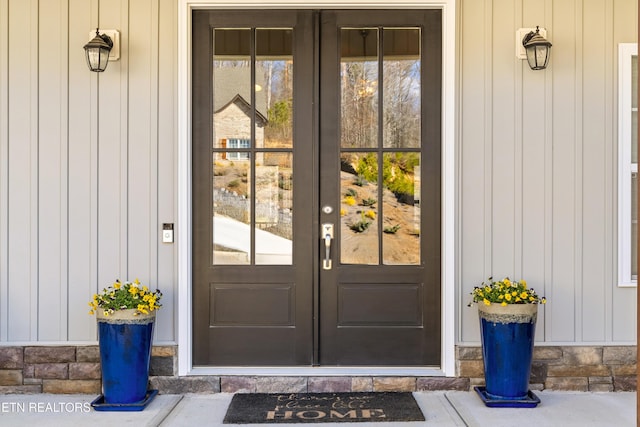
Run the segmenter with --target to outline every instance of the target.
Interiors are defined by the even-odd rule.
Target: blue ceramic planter
[[[486,395],[492,400],[526,400],[529,396],[529,380],[531,368],[535,335],[535,328],[538,306],[534,304],[523,304],[502,306],[495,304],[488,306],[480,304],[478,308],[480,321],[485,380],[486,384]]]
[[[134,310],[121,310],[109,316],[98,314],[98,327],[104,402],[108,404],[129,404],[143,401],[147,395],[153,329],[155,314],[133,316]]]

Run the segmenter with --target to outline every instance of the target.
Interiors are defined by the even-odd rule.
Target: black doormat
[[[411,393],[371,392],[369,393],[286,393],[264,394],[238,394],[234,395],[224,419],[224,424],[279,423],[357,422],[425,421],[425,419],[416,401]]]

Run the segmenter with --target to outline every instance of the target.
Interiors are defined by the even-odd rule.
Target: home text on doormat
[[[425,419],[416,401],[411,393],[372,392],[370,393],[304,393],[238,394],[234,395],[224,419],[224,424],[277,423],[308,423],[331,422],[381,422],[404,421],[424,421]]]

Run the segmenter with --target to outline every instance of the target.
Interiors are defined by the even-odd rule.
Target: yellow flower
[[[507,306],[508,305],[504,300],[501,304],[501,306]]]
[[[481,286],[476,286],[471,293],[473,297],[473,303],[498,303],[505,305],[514,303],[521,304],[542,304],[546,303],[546,299],[539,297],[533,288],[526,288],[527,283],[525,280],[513,281],[506,277],[499,281],[494,281],[490,276],[487,281],[482,282]]]
[[[485,298],[483,301],[485,305],[490,306],[490,304],[491,304],[489,300]]]
[[[348,196],[342,201],[346,204],[350,206],[355,206],[357,202],[353,196]]]
[[[365,217],[366,216],[372,219],[375,219],[376,215],[375,211],[369,210],[365,213]]]
[[[148,286],[143,286],[138,279],[132,282],[128,281],[124,282],[117,280],[110,287],[104,288],[100,294],[93,294],[92,299],[88,304],[90,308],[90,314],[95,314],[101,309],[104,316],[109,316],[114,315],[116,311],[130,309],[134,309],[139,306],[142,311],[138,311],[137,314],[142,314],[162,307],[158,302],[163,294],[158,290],[150,292]]]

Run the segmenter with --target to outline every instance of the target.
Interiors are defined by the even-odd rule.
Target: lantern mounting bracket
[[[112,41],[113,45],[109,53],[109,62],[114,61],[118,61],[120,57],[120,34],[119,30],[111,29],[104,30],[100,29],[99,32],[101,34],[106,34]],[[89,32],[89,40],[96,36],[96,30],[94,30]]]
[[[526,35],[532,32],[535,33],[537,28],[521,28],[516,31],[515,40],[516,38],[515,47],[515,53],[517,59],[522,59],[526,60],[527,58],[526,51],[523,45],[523,40]],[[545,28],[539,28],[539,33],[542,37],[547,38],[547,32]]]

